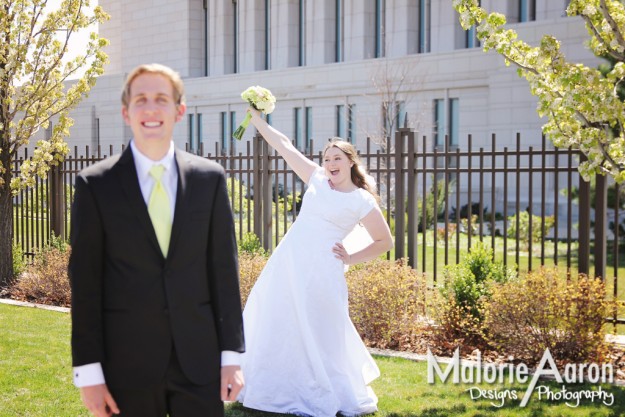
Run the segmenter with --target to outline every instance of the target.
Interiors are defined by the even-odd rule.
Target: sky
[[[65,59],[70,60],[76,57],[80,52],[85,50],[91,32],[97,32],[97,26],[77,32],[74,32],[70,38],[69,49]],[[60,6],[62,0],[48,0],[46,8],[48,10],[57,10]],[[91,0],[90,9],[98,5],[98,0]],[[80,78],[85,71],[82,71],[73,78]],[[63,36],[64,34],[60,32],[59,36]]]

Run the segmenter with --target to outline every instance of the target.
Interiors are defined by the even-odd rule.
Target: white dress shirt
[[[164,166],[165,170],[161,178],[161,182],[169,198],[172,218],[173,222],[177,189],[178,175],[175,159],[174,147],[173,140],[170,144],[170,147],[166,155],[160,161],[153,161],[139,151],[136,147],[133,140],[130,145],[134,160],[141,192],[147,207],[150,195],[155,184],[155,180],[149,173],[152,166],[160,164]],[[78,388],[95,385],[104,384],[105,380],[101,364],[100,362],[74,367],[74,383]],[[233,351],[222,351],[221,356],[221,362],[222,366],[233,365],[240,365],[240,353]]]

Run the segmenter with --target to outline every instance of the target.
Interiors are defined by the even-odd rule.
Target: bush
[[[468,253],[458,265],[449,265],[444,268],[444,285],[441,291],[446,300],[453,300],[457,306],[466,308],[471,315],[480,318],[479,302],[482,297],[489,295],[490,287],[493,282],[505,282],[516,276],[514,270],[505,267],[503,263],[494,261],[492,249],[481,241],[470,248]]]
[[[242,304],[244,308],[252,288],[263,269],[268,259],[264,254],[242,251],[239,255],[240,283],[240,289]]]
[[[427,293],[425,277],[414,270],[402,261],[390,261],[378,259],[350,268],[346,275],[349,293],[349,309],[352,320],[357,330],[368,346],[382,348],[397,348],[409,350],[418,342],[418,336],[428,325],[426,320],[428,305],[431,301]]]
[[[480,329],[483,318],[481,305],[490,295],[491,288],[494,283],[504,283],[514,278],[516,274],[513,269],[505,267],[503,263],[494,261],[492,249],[480,241],[470,248],[469,252],[460,264],[454,265],[449,265],[444,268],[444,284],[440,291],[445,301],[439,305],[435,317],[439,325],[437,329],[437,337],[441,343],[454,345],[463,344],[477,345],[484,344]]]
[[[71,303],[71,291],[67,271],[68,263],[71,250],[68,244],[59,238],[53,237],[47,247],[36,253],[32,264],[28,266],[16,282],[11,291],[12,298],[44,304],[69,307]]]
[[[493,287],[491,297],[484,304],[484,337],[495,347],[501,351],[529,364],[537,364],[547,347],[550,350],[555,360],[581,362],[588,361],[601,361],[605,352],[603,327],[609,304],[605,299],[606,292],[603,281],[580,275],[577,280],[568,280],[564,277],[559,277],[557,269],[543,269],[529,273],[523,280],[506,283]]]
[[[24,254],[22,249],[20,245],[14,244],[13,243],[12,250],[13,275],[14,279],[18,279],[25,269],[26,267],[26,263],[24,260]]]
[[[244,253],[255,254],[264,256],[268,255],[266,251],[261,244],[260,240],[256,234],[252,232],[247,232],[238,242],[238,249],[239,253]]]
[[[544,235],[542,230],[543,222],[543,217],[536,215],[532,215],[531,220],[531,243],[540,243],[545,235],[548,234],[555,224],[555,216],[544,216]],[[518,239],[523,249],[526,250],[529,248],[530,236],[530,214],[526,211],[518,213],[519,219],[519,226]],[[509,217],[507,235],[510,238],[516,238],[517,232],[517,216],[516,214]]]

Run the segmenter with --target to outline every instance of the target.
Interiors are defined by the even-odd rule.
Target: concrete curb
[[[52,306],[48,305],[19,301],[10,299],[0,298],[0,304],[5,304],[19,306],[35,308],[60,312],[67,313],[71,310],[65,307]]]

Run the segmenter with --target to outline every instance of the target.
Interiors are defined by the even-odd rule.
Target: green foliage
[[[540,243],[545,235],[548,234],[555,225],[555,216],[547,216],[543,217],[536,215],[531,215],[531,243]],[[530,238],[530,214],[526,211],[518,213],[519,225],[518,232],[518,236],[519,243],[522,249],[526,250],[529,248]],[[508,218],[508,225],[507,236],[516,239],[517,233],[517,214],[516,214]],[[544,220],[544,235],[543,233],[543,218]]]
[[[481,306],[485,299],[490,298],[491,288],[494,283],[503,283],[513,280],[516,276],[515,270],[505,267],[502,262],[496,262],[493,258],[493,250],[481,241],[472,246],[462,262],[456,265],[449,265],[444,268],[444,283],[440,291],[444,301],[439,307],[436,318],[440,324],[438,331],[439,339],[454,343],[459,343],[470,340],[472,344],[481,342],[480,325],[483,320]]]
[[[239,253],[243,252],[251,254],[255,254],[264,256],[268,256],[266,250],[264,249],[260,240],[256,234],[252,232],[247,232],[238,242],[238,247]]]
[[[89,91],[103,72],[108,59],[102,49],[109,42],[92,32],[89,42],[74,59],[67,60],[69,40],[73,38],[76,32],[104,22],[109,18],[98,5],[91,10],[89,0],[63,0],[56,10],[43,0],[16,0],[2,7],[0,11],[0,35],[3,39],[2,56],[3,72],[0,78],[0,96],[7,97],[3,103],[4,111],[0,112],[1,140],[1,152],[8,152],[13,159],[15,150],[27,145],[35,132],[48,127],[54,116],[55,122],[50,139],[39,141],[33,155],[21,164],[19,176],[11,180],[11,188],[15,191],[34,184],[35,177],[45,177],[51,165],[57,165],[69,151],[64,139],[69,133],[69,129],[73,123],[69,113]],[[81,70],[85,70],[83,76],[75,81],[67,82]],[[5,189],[2,183],[0,178],[0,189]]]
[[[481,241],[472,246],[462,262],[456,265],[449,265],[444,268],[445,283],[441,290],[443,296],[448,300],[452,300],[458,305],[467,308],[471,315],[479,318],[479,301],[484,296],[488,296],[492,282],[503,283],[516,276],[514,271],[504,266],[502,262],[496,262],[493,258],[493,250]]]
[[[11,289],[11,296],[14,298],[37,303],[69,307],[71,302],[71,292],[67,270],[71,249],[67,243],[58,237],[52,237],[49,244],[40,251],[36,253],[32,264],[28,266]]]
[[[567,8],[568,16],[580,16],[585,23],[590,36],[589,46],[597,57],[610,56],[615,63],[612,68],[600,70],[577,63],[568,62],[560,49],[560,42],[551,35],[544,35],[538,47],[533,47],[518,39],[515,31],[506,27],[506,17],[499,13],[489,13],[479,6],[479,0],[454,0],[453,5],[460,16],[460,22],[465,30],[477,25],[477,35],[485,51],[494,50],[503,56],[507,65],[511,63],[517,66],[519,75],[527,80],[532,94],[538,97],[538,115],[547,117],[548,121],[543,127],[543,131],[557,147],[580,149],[589,159],[579,164],[580,173],[587,179],[594,173],[609,173],[619,182],[625,181],[625,135],[622,129],[614,130],[615,126],[625,126],[625,105],[619,96],[619,86],[625,75],[625,40],[622,35],[625,31],[625,4],[621,1],[587,0],[571,0]]]
[[[417,217],[420,231],[433,227],[438,218],[444,214],[445,206],[444,207],[445,195],[445,180],[443,179],[438,181],[435,186],[434,176],[432,176],[432,184],[430,188],[430,192],[425,196],[425,203],[422,197],[417,196]],[[452,189],[453,181],[449,183],[448,188]],[[424,202],[425,204],[425,222],[423,217],[424,209]],[[436,203],[436,212],[435,209],[435,201]]]
[[[577,280],[558,275],[557,269],[542,269],[529,273],[523,280],[504,283],[493,287],[490,298],[484,302],[483,309],[485,318],[483,332],[485,338],[499,350],[529,364],[536,364],[540,359],[545,349],[549,348],[555,359],[580,363],[587,361],[600,361],[605,359],[604,330],[604,321],[610,303],[606,301],[606,291],[602,280],[579,276]]]
[[[24,260],[24,254],[21,246],[14,243],[12,248],[13,262],[13,270],[14,278],[18,278],[26,268],[26,263]]]
[[[247,197],[248,195],[248,190],[243,182],[231,176],[227,181],[227,191],[231,202],[232,210],[235,215],[243,212],[243,215],[247,215],[248,211],[253,209],[253,201]]]

